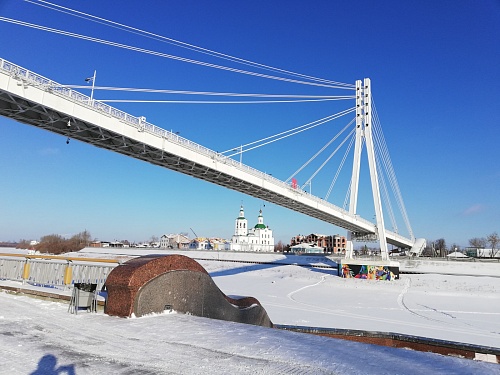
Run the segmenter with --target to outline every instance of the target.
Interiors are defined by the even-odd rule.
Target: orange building
[[[290,247],[302,243],[310,243],[323,248],[325,252],[335,254],[341,254],[345,253],[347,241],[345,236],[335,235],[327,235],[315,234],[313,233],[306,236],[302,235],[298,235],[293,237],[290,242]]]

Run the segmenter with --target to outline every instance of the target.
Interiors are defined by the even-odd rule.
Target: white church
[[[264,224],[264,220],[262,214],[262,210],[259,211],[258,222],[254,227],[250,228],[248,226],[248,220],[245,218],[243,206],[241,206],[238,218],[235,221],[235,231],[230,244],[230,250],[237,251],[271,252],[274,252],[274,240],[272,230]]]

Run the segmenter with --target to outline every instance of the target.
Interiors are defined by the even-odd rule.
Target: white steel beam
[[[356,137],[353,164],[351,183],[349,212],[356,216],[359,182],[359,178],[362,148],[363,148],[363,138],[366,145],[370,176],[372,191],[376,220],[375,233],[379,241],[381,251],[382,259],[389,260],[384,219],[383,215],[377,169],[372,132],[372,110],[371,87],[371,82],[369,78],[365,78],[363,83],[360,79],[356,81]],[[353,235],[349,230],[347,234],[348,239],[348,243],[346,255],[347,259],[353,259]]]
[[[364,98],[362,80],[356,80],[356,115],[355,144],[354,153],[352,174],[350,188],[350,195],[349,212],[353,215],[357,215],[357,205],[359,181],[360,165],[363,142],[363,126],[364,116],[363,112],[364,108],[363,103]],[[353,240],[352,231],[347,231],[347,245],[346,258],[353,259]]]
[[[369,166],[376,220],[376,229],[381,251],[382,259],[387,260],[389,259],[386,237],[385,229],[378,178],[377,167],[375,157],[374,144],[372,134],[372,114],[371,83],[369,78],[365,78],[363,91],[364,95],[364,132],[366,143]]]

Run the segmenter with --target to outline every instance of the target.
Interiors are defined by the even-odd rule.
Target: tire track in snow
[[[404,300],[404,297],[408,292],[411,286],[411,278],[406,278],[404,288],[398,296],[397,301],[399,306],[404,310],[416,316],[432,321],[440,322],[441,321],[435,319],[429,318],[423,315],[419,314],[415,311],[409,308],[406,304]]]
[[[314,308],[314,305],[312,305],[301,302],[298,301],[293,298],[293,295],[303,290],[319,285],[324,282],[327,276],[328,275],[322,275],[321,278],[321,280],[313,284],[302,287],[298,289],[287,294],[287,298],[297,303],[302,304],[308,306],[313,306]]]
[[[295,303],[307,307],[291,306],[270,301],[263,304],[278,307],[284,307],[297,310],[346,317],[355,318],[361,320],[366,320],[412,327],[417,328],[422,328],[434,330],[440,330],[448,332],[452,331],[456,333],[471,334],[484,337],[491,337],[492,334],[497,335],[497,332],[491,332],[477,327],[472,334],[470,329],[463,328],[457,325],[424,316],[407,307],[404,303],[404,295],[409,291],[411,284],[411,280],[407,279],[403,290],[398,296],[398,304],[405,310],[412,314],[430,322],[442,323],[446,324],[446,327],[438,326],[434,324],[426,324],[386,318],[359,314],[320,307],[302,302],[296,300],[293,296],[298,293],[306,289],[319,285],[325,281],[327,275],[323,275],[319,281],[313,284],[302,287],[287,294],[287,298]]]
[[[483,329],[475,327],[472,324],[457,320],[456,316],[453,315],[444,311],[439,310],[435,308],[420,304],[418,305],[428,309],[423,311],[432,311],[447,317],[447,318],[454,319],[454,322],[450,322],[449,320],[445,320],[433,318],[417,313],[415,309],[412,309],[407,306],[405,302],[405,295],[409,292],[411,285],[411,278],[406,279],[404,288],[398,296],[398,305],[404,310],[418,317],[422,318],[426,320],[445,324],[455,328],[457,328],[461,325],[464,325],[474,329],[485,333],[498,335],[499,333],[494,331],[490,331]]]

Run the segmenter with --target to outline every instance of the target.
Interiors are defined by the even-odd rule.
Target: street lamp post
[[[96,75],[96,71],[95,69],[92,81],[91,97],[91,102],[93,101],[93,97],[95,82]]]
[[[96,70],[94,70],[94,72],[93,77],[86,78],[85,81],[88,82],[92,81],[91,95],[90,98],[91,104],[93,100],[94,86],[95,86]]]

